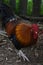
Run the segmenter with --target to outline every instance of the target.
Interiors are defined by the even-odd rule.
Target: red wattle
[[[36,39],[38,38],[38,34],[39,28],[37,24],[32,24],[32,28],[33,34],[33,38]]]

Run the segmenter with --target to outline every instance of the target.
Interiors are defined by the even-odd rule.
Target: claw
[[[30,61],[26,56],[20,49],[19,52],[16,54],[20,56],[18,57],[22,57],[25,62],[26,59],[29,63]]]

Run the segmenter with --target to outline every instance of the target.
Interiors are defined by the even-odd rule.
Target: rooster
[[[1,7],[2,13],[2,23],[4,27],[6,32],[7,32],[8,38],[12,41],[14,46],[15,46],[18,51],[17,53],[18,55],[23,57],[24,61],[26,59],[28,62],[29,60],[21,50],[21,48],[26,47],[32,45],[36,43],[38,38],[38,34],[39,28],[37,24],[31,24],[31,25],[26,23],[20,22],[17,21],[15,16],[14,15],[14,14],[10,8],[10,7],[4,4],[3,3]],[[5,33],[5,32],[4,31],[4,33]]]

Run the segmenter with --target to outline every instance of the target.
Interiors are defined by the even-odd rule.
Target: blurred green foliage
[[[27,12],[26,12],[29,17],[32,13],[33,5],[33,0],[28,0],[27,3]],[[20,0],[16,0],[16,4],[15,11],[16,14],[19,14],[19,10],[20,10],[19,6],[20,4]],[[43,0],[41,0],[40,12],[40,15],[43,15]],[[8,5],[10,5],[10,0],[3,0],[4,3]],[[36,5],[37,5],[37,4],[36,3]]]
[[[40,12],[40,15],[43,15],[43,0],[41,0]]]
[[[19,11],[20,0],[16,0],[16,9],[15,11],[18,15]]]
[[[27,3],[27,15],[31,15],[32,13],[33,4],[33,0],[28,0]]]
[[[3,0],[3,4],[4,3],[8,5],[10,4],[10,0]]]

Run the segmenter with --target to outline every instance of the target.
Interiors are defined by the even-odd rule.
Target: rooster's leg
[[[26,59],[29,63],[30,61],[22,51],[20,49],[17,53],[17,49],[16,52],[18,56],[23,58],[24,62]]]

